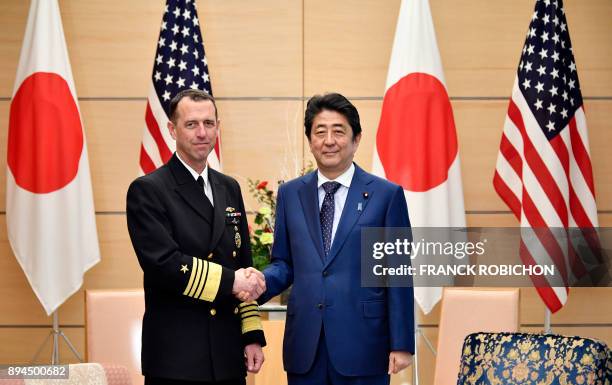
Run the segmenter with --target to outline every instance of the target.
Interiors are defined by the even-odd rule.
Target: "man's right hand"
[[[245,269],[242,268],[236,271],[232,293],[240,300],[246,302],[250,302],[255,300],[266,290],[265,279],[262,273],[251,267]]]

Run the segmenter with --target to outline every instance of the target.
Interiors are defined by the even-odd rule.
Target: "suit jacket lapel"
[[[372,199],[373,192],[368,185],[373,179],[359,167],[355,164],[355,171],[343,209],[340,219],[329,254],[326,259],[325,266],[328,266],[336,256],[342,247],[348,236],[366,207],[368,202]]]
[[[174,154],[168,163],[169,167],[175,178],[177,185],[175,189],[180,196],[187,202],[189,206],[208,222],[212,224],[212,211],[206,203],[202,192],[191,174]]]
[[[227,194],[226,187],[222,184],[217,176],[216,171],[209,168],[208,172],[209,180],[210,181],[213,194],[214,206],[214,220],[210,251],[214,250],[218,243],[225,229],[225,210],[227,207]],[[242,219],[246,221],[246,218]]]
[[[304,184],[299,190],[299,196],[302,206],[307,226],[311,237],[317,251],[323,261],[323,245],[319,214],[317,178],[317,173],[313,172],[303,180]]]

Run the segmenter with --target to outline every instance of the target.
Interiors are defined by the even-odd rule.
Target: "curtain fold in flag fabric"
[[[189,0],[167,0],[160,30],[145,114],[145,125],[140,152],[140,171],[143,175],[149,173],[167,162],[175,151],[175,143],[167,129],[169,107],[171,99],[180,91],[186,89],[197,89],[205,91],[212,95],[212,88],[209,75],[208,65],[200,29],[200,23],[197,13],[195,1]],[[220,143],[220,134],[216,141],[214,149],[209,155],[207,160],[209,166],[217,170],[221,170]]]
[[[569,32],[562,0],[536,2],[519,63],[506,118],[493,182],[495,189],[520,222],[524,235],[519,246],[520,258],[527,264],[547,264],[554,263],[560,274],[555,281],[538,279],[533,281],[541,298],[552,312],[559,310],[566,302],[570,283],[586,271],[581,259],[576,253],[582,244],[596,255],[598,248],[597,234],[592,231],[598,224],[593,178],[584,108]],[[575,229],[584,236],[575,237]],[[547,233],[540,229],[551,229]],[[574,229],[570,237],[566,234]]]
[[[19,62],[10,109],[7,156],[7,199],[6,210],[8,236],[12,249],[32,288],[47,313],[51,314],[71,295],[81,287],[84,273],[100,260],[87,148],[57,0],[32,0]]]
[[[373,173],[401,185],[405,193],[412,227],[465,227],[465,215],[458,145],[452,109],[445,84],[442,66],[428,0],[402,0],[391,56],[373,160]],[[441,287],[415,287],[415,297],[423,312],[428,313],[439,300],[442,292]]]

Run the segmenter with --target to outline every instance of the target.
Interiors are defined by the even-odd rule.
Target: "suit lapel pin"
[[[224,210],[229,213],[234,213],[232,212],[236,211],[236,209],[232,207],[228,207]]]
[[[368,199],[369,195],[368,192],[363,192],[363,197],[364,199]]]

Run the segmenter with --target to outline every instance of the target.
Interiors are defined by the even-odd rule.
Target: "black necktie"
[[[201,175],[197,177],[197,182],[201,189],[204,194],[207,203],[211,203],[208,197],[205,192],[204,184],[204,180],[202,176]]]
[[[334,201],[334,195],[341,185],[339,182],[326,182],[321,185],[326,193],[320,211],[320,220],[323,240],[324,254],[326,258],[331,247],[332,230],[333,226],[335,202]]]
[[[200,176],[202,175],[198,176],[197,181],[198,184],[201,188],[203,192],[205,192],[204,187],[204,181],[202,176]]]

